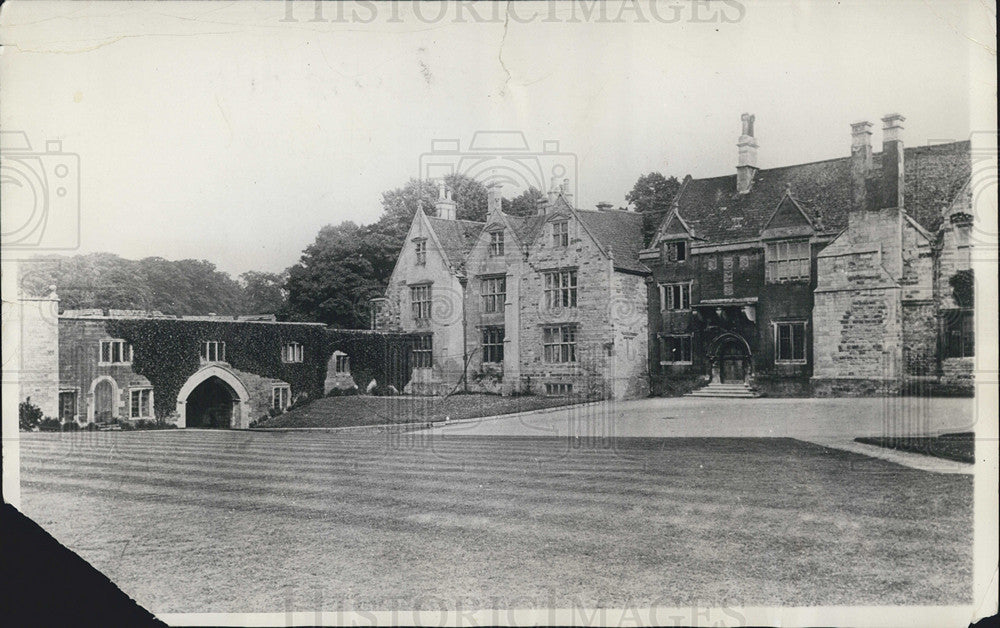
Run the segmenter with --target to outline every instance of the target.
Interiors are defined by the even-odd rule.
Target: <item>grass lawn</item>
[[[334,611],[339,609],[589,607],[723,605],[970,604],[972,579],[972,476],[928,473],[791,439],[676,438],[586,441],[551,438],[456,437],[422,429],[414,432],[348,433],[218,431],[120,432],[21,435],[22,509],[152,612]]]
[[[257,426],[267,428],[322,427],[340,427],[369,425],[423,423],[444,421],[446,417],[454,420],[520,412],[580,403],[582,399],[534,396],[505,397],[497,395],[475,394],[459,394],[448,397],[407,397],[347,396],[322,398],[300,408],[294,409]]]
[[[866,437],[856,438],[855,441],[887,448],[933,456],[945,459],[968,463],[975,463],[975,436],[973,432],[945,434],[937,437]]]

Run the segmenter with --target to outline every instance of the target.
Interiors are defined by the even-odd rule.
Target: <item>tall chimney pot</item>
[[[456,204],[451,196],[451,190],[447,186],[444,180],[440,180],[438,184],[439,196],[435,206],[437,217],[449,220],[456,220]]]
[[[887,208],[904,208],[904,150],[902,136],[904,117],[897,113],[890,113],[882,118],[883,126],[882,179],[881,206]]]
[[[742,131],[737,144],[738,148],[737,183],[737,191],[741,194],[745,194],[750,191],[757,168],[757,150],[759,146],[754,138],[754,129],[755,115],[746,113],[741,115]]]
[[[502,184],[498,183],[493,183],[488,186],[488,215],[502,210]]]
[[[870,209],[873,205],[871,196],[869,192],[869,182],[872,172],[872,148],[871,144],[872,124],[867,121],[861,121],[852,124],[850,167],[851,181],[851,210],[863,210]]]

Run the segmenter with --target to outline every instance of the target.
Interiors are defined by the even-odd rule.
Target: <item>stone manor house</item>
[[[651,242],[643,242],[640,215],[599,205],[595,211],[576,207],[565,182],[555,181],[534,217],[520,218],[502,212],[499,187],[491,186],[486,222],[457,221],[451,193],[442,186],[433,217],[418,209],[385,294],[373,302],[373,329],[407,331],[419,335],[409,392],[439,394],[461,389],[517,393],[627,397],[690,391],[707,383],[706,391],[822,395],[893,393],[911,385],[971,393],[974,338],[971,287],[971,154],[969,141],[903,148],[903,115],[884,116],[881,152],[873,152],[871,122],[851,124],[850,153],[841,158],[769,169],[758,168],[753,115],[743,114],[735,173],[702,179],[687,177]]]
[[[415,394],[445,394],[455,391],[616,398],[663,394],[742,396],[889,394],[916,387],[922,392],[971,393],[973,367],[971,153],[969,141],[904,148],[902,115],[883,117],[881,152],[873,152],[871,123],[851,124],[848,153],[840,158],[768,169],[758,168],[753,115],[743,115],[735,172],[702,179],[687,177],[649,242],[643,240],[642,215],[601,204],[593,210],[575,207],[566,181],[555,181],[533,216],[517,217],[503,213],[499,186],[491,186],[485,222],[456,220],[456,203],[442,186],[433,215],[417,210],[384,296],[372,301],[372,330],[331,330],[320,324],[288,323],[254,317],[173,317],[134,311],[59,311],[57,295],[21,298],[20,391],[48,416],[80,422],[164,419],[182,426],[241,427],[285,409],[298,398],[312,398],[377,380]]]

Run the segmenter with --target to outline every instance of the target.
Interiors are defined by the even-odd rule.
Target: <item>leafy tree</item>
[[[287,277],[282,274],[253,271],[247,271],[240,275],[240,281],[243,293],[242,311],[251,314],[277,314],[285,308],[285,298],[284,287]]]
[[[643,224],[642,231],[645,245],[647,246],[666,213],[670,208],[680,188],[680,182],[673,176],[668,178],[657,172],[653,172],[640,176],[630,192],[624,196],[635,211],[643,214]]]
[[[523,217],[536,215],[537,211],[537,201],[545,196],[541,191],[532,186],[517,196],[512,199],[503,199],[503,211],[510,215]]]
[[[668,178],[657,172],[653,172],[640,176],[634,185],[632,190],[625,195],[626,199],[636,212],[665,212],[669,209],[680,187],[680,183],[677,178],[672,176]]]
[[[344,222],[337,225],[329,225],[322,228],[315,241],[306,248],[298,263],[289,269],[287,283],[289,315],[295,320],[320,321],[340,328],[363,328],[367,326],[369,299],[380,294],[384,285],[375,275],[373,263],[366,256],[372,246],[368,241],[370,229],[361,227],[352,222]]]

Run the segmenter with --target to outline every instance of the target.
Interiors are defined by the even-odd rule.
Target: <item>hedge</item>
[[[175,408],[177,396],[185,381],[200,368],[201,342],[208,340],[226,342],[226,362],[235,369],[288,382],[295,392],[306,392],[311,400],[322,396],[328,361],[336,349],[349,356],[352,375],[359,386],[365,386],[373,377],[381,384],[390,383],[400,389],[408,383],[410,371],[410,353],[416,337],[412,335],[326,328],[316,325],[273,324],[259,322],[168,319],[120,319],[106,321],[107,334],[131,343],[133,347],[132,370],[148,379],[155,389],[155,411],[157,416],[168,416]],[[292,341],[304,346],[303,363],[284,363],[281,359],[281,346]]]

